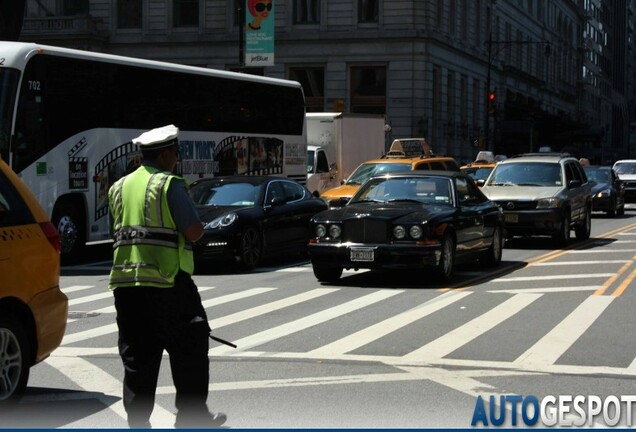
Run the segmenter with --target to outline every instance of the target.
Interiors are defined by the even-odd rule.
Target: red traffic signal
[[[494,115],[496,111],[496,94],[494,91],[490,91],[488,95],[488,112],[490,115]]]

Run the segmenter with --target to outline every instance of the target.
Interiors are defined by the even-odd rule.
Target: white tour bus
[[[267,174],[287,177],[306,184],[306,155],[305,106],[302,88],[298,82],[223,71],[26,43],[0,42],[0,153],[37,196],[62,235],[62,261],[70,262],[80,256],[84,244],[110,240],[107,191],[114,181],[133,170],[140,163],[140,153],[131,140],[146,130],[170,124],[180,127],[181,160],[178,172],[189,179],[207,176],[240,174],[253,175]]]

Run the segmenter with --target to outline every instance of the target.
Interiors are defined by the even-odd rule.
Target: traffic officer
[[[150,427],[149,421],[154,405],[157,382],[163,351],[168,351],[173,380],[176,390],[175,406],[177,410],[175,427],[204,428],[218,427],[226,421],[226,415],[209,413],[206,401],[209,381],[208,336],[210,328],[197,288],[191,277],[194,267],[191,243],[202,236],[203,228],[195,207],[186,190],[183,179],[173,173],[179,157],[178,128],[172,124],[145,132],[132,141],[141,149],[143,160],[138,169],[114,183],[109,190],[109,203],[114,229],[114,258],[109,280],[109,288],[114,291],[115,304],[119,334],[118,346],[124,368],[123,401],[130,427]]]

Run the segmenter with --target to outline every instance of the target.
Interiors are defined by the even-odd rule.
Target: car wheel
[[[591,209],[586,209],[584,220],[580,223],[575,226],[575,232],[577,240],[582,241],[586,240],[590,238],[591,230]]]
[[[625,204],[623,203],[617,210],[617,215],[622,216],[624,215],[625,211]]]
[[[492,267],[498,265],[501,261],[502,257],[503,243],[504,243],[502,229],[500,226],[497,226],[493,234],[493,240],[491,245],[481,258],[480,260],[483,265],[488,267]]]
[[[11,315],[0,317],[0,402],[5,403],[11,403],[19,401],[26,388],[30,370],[29,352],[30,350],[27,336],[19,321]]]
[[[450,233],[446,233],[443,239],[440,258],[437,268],[438,275],[442,282],[450,282],[454,273],[455,259],[455,251],[456,247],[454,238]]]
[[[260,232],[254,227],[247,227],[244,231],[240,241],[240,265],[243,270],[248,271],[252,270],[260,263],[262,252],[262,242]]]
[[[555,233],[553,237],[556,242],[559,246],[565,246],[569,243],[570,239],[570,233],[571,229],[570,224],[570,216],[566,213],[563,217],[561,224],[560,230],[556,233]]]
[[[339,280],[344,270],[340,267],[326,266],[322,265],[312,264],[313,272],[318,281],[323,282],[333,282]]]
[[[85,243],[85,233],[83,220],[80,216],[78,211],[70,201],[63,201],[56,206],[53,215],[53,223],[59,232],[61,244],[61,262],[64,264],[70,264],[75,262],[81,257]]]

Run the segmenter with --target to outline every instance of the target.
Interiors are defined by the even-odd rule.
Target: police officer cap
[[[173,145],[178,144],[178,137],[179,129],[173,125],[168,125],[163,127],[153,129],[145,132],[132,140],[133,144],[137,144],[142,149],[146,149],[151,150],[166,147]]]

